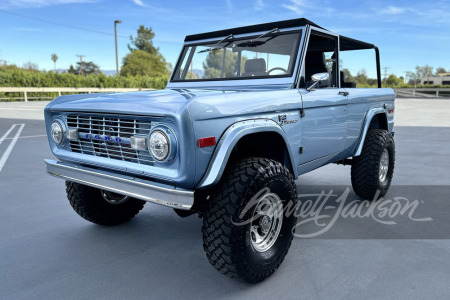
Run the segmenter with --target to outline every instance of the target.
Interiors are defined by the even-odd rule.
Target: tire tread
[[[280,163],[266,158],[248,158],[239,162],[228,168],[221,181],[215,189],[211,196],[208,209],[205,215],[202,229],[203,237],[203,246],[209,261],[217,270],[228,277],[248,282],[259,282],[273,274],[283,261],[288,251],[292,241],[293,235],[290,238],[287,246],[280,255],[275,267],[262,273],[253,271],[244,258],[244,250],[242,238],[243,226],[235,226],[231,221],[230,216],[237,216],[242,207],[240,196],[247,186],[247,191],[254,191],[257,186],[264,180],[275,174],[282,174],[288,177],[296,197],[296,190],[294,180],[292,175],[287,168]]]
[[[390,186],[393,174],[395,161],[395,150],[393,138],[388,131],[380,129],[372,129],[368,131],[364,144],[362,152],[360,156],[353,158],[351,173],[351,178],[353,189],[357,195],[364,199],[373,200],[377,195],[377,198],[384,196]],[[391,165],[388,167],[392,168],[391,174],[386,186],[381,187],[378,179],[379,163],[382,152],[390,142],[393,146],[393,155]]]
[[[126,222],[135,217],[144,206],[146,201],[130,198],[126,203],[115,205],[107,203],[102,197],[98,189],[93,188],[69,181],[66,181],[66,192],[69,202],[76,213],[86,220],[99,225],[116,225]]]

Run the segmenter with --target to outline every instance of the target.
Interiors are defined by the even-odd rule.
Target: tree
[[[73,66],[74,65],[70,65],[69,70],[68,68],[67,73],[74,74],[78,75],[76,74],[78,74],[76,70]]]
[[[396,87],[401,85],[405,83],[404,82],[403,79],[397,77],[393,74],[391,74],[386,80],[385,85],[391,87]]]
[[[365,69],[361,69],[354,78],[355,81],[357,85],[366,85],[368,84],[368,80],[367,71]]]
[[[32,71],[39,71],[39,66],[35,63],[31,62],[27,62],[23,64],[23,69],[29,70]]]
[[[161,54],[154,55],[142,50],[134,50],[126,56],[123,60],[123,65],[120,72],[120,75],[125,76],[148,75],[153,77],[170,74],[166,66],[165,62],[163,62],[164,59]]]
[[[86,75],[93,74],[98,75],[102,74],[102,73],[98,65],[97,65],[91,61],[90,62],[86,62],[82,61],[84,62],[77,62],[77,66],[78,70],[82,65],[83,70],[83,74]]]
[[[440,76],[439,74],[443,73],[447,73],[446,69],[442,67],[438,67],[435,72],[435,76]]]
[[[419,74],[421,79],[426,79],[426,81],[430,81],[428,80],[433,74],[433,67],[429,66],[430,65],[427,65],[423,66],[416,66],[416,73],[418,73]]]
[[[6,72],[22,70],[22,68],[18,67],[19,66],[13,64],[9,64],[6,60],[0,59],[0,71],[6,71]],[[4,80],[5,79],[0,76],[0,81]],[[33,70],[32,72],[39,72],[34,70]]]
[[[151,54],[156,54],[159,52],[159,48],[155,48],[152,41],[155,36],[155,34],[152,30],[152,28],[147,28],[143,25],[140,25],[139,29],[137,31],[137,37],[133,39],[133,36],[129,36],[132,44],[136,48],[132,48],[128,43],[128,47],[130,51],[137,50],[141,50],[147,52]]]
[[[421,76],[417,68],[419,67],[416,67],[416,72],[408,71],[406,74],[406,76],[410,78],[410,82],[409,80],[408,84],[413,84],[416,89],[417,84],[420,83],[420,76]]]
[[[210,51],[203,65],[204,71],[204,78],[221,78],[222,72],[222,65],[224,52],[221,48],[220,50]],[[225,61],[223,78],[231,77],[235,77],[236,61],[237,63],[238,54],[231,51],[232,50],[225,49]],[[245,56],[241,56],[241,74],[244,69],[245,62],[248,58]]]
[[[416,68],[415,72],[407,71],[406,76],[410,78],[410,80],[407,84],[412,84],[416,87],[418,83],[420,83],[422,79],[426,81],[429,81],[429,77],[433,76],[433,67],[429,66],[430,65],[427,65],[423,66],[416,66]]]
[[[93,61],[88,62],[82,61],[84,62],[77,62],[77,66],[75,69],[71,64],[67,72],[73,74],[80,75],[81,73],[81,66],[83,70],[83,75],[87,75],[92,74],[98,75],[102,74],[101,70],[100,70],[99,66],[92,62]]]
[[[351,79],[352,80],[346,79],[347,82],[355,82],[357,87],[377,86],[377,79],[373,78],[369,78],[365,69],[360,69],[362,70],[358,71],[356,76],[353,76],[353,78],[350,77]],[[344,69],[344,73],[345,75],[345,71]]]
[[[193,72],[189,71],[188,71],[186,75],[186,78],[184,79],[197,79],[199,78],[197,74]]]
[[[56,71],[56,61],[58,60],[58,56],[54,53],[52,54],[51,55],[51,59],[54,63],[54,71]]]
[[[344,76],[345,83],[346,82],[355,82],[355,80],[353,76],[352,76],[350,71],[348,69],[344,68],[345,69],[342,69]]]
[[[137,37],[130,36],[131,44],[133,44],[128,46],[130,53],[125,56],[120,74],[124,76],[146,75],[153,76],[169,75],[169,70],[170,64],[167,63],[165,59],[159,51],[159,48],[154,47],[153,42],[155,35],[151,28],[147,28],[142,24],[137,31]]]

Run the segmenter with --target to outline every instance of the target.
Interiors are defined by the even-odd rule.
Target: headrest
[[[307,52],[306,57],[306,65],[309,66],[326,66],[326,62],[324,53],[322,52]]]
[[[265,72],[266,70],[266,63],[264,59],[263,58],[259,58],[257,59],[250,59],[246,60],[245,65],[245,71],[246,73]]]

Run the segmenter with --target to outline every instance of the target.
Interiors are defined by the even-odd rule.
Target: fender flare
[[[354,156],[360,156],[362,151],[363,146],[369,127],[374,116],[378,115],[379,114],[385,114],[386,118],[386,120],[389,120],[385,109],[381,107],[376,107],[378,108],[371,108],[366,114],[364,121],[364,125],[362,133],[358,141],[356,149],[353,155]],[[386,123],[387,128],[390,128],[388,123],[387,125]]]
[[[284,141],[289,156],[292,169],[294,173],[294,178],[298,177],[298,172],[296,167],[294,167],[294,162],[292,153],[285,133],[281,126],[271,119],[253,119],[249,120],[241,121],[235,123],[226,129],[219,141],[204,176],[196,188],[205,188],[217,184],[222,176],[232,151],[237,142],[243,137],[250,134],[264,132],[274,132],[280,134]]]

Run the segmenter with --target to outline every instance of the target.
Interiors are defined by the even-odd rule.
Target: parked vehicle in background
[[[125,222],[134,217],[148,201],[174,208],[180,217],[198,213],[203,219],[203,241],[208,260],[217,270],[230,277],[249,282],[259,282],[271,275],[282,263],[290,247],[297,216],[283,211],[297,205],[297,191],[294,181],[298,176],[330,163],[351,164],[351,178],[355,193],[365,199],[376,199],[387,193],[393,176],[395,152],[393,136],[394,116],[394,90],[381,88],[379,55],[377,46],[333,33],[305,19],[295,19],[187,36],[180,57],[165,90],[129,93],[62,96],[51,102],[44,111],[51,149],[59,161],[46,160],[48,173],[66,180],[68,198],[75,211],[86,220],[103,225],[113,225]],[[357,88],[355,83],[346,81],[339,65],[340,53],[372,49],[378,77],[378,88]]]

